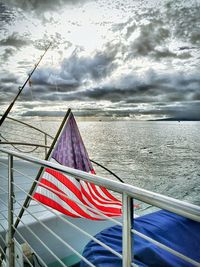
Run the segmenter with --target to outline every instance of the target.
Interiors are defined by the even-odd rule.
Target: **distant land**
[[[164,119],[160,119],[148,120],[151,121],[200,121],[200,118],[162,118]]]

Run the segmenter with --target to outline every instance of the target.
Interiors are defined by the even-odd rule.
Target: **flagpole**
[[[15,222],[13,230],[13,235],[14,235],[16,230],[15,230],[20,222],[25,210],[28,206],[30,201],[32,198],[31,198],[37,184],[38,179],[39,180],[44,168],[45,167],[41,167],[38,172],[38,173],[26,198],[23,205]],[[70,107],[67,111],[65,116],[54,139],[48,152],[45,158],[45,160],[48,160],[51,155],[53,149],[63,129],[63,127],[71,112],[71,111]],[[4,254],[2,253],[0,257],[0,265],[3,260],[4,258]],[[4,248],[4,253],[6,252],[7,245]]]
[[[15,223],[14,228],[15,229],[16,229],[22,217],[25,210],[28,206],[31,199],[31,197],[34,191],[38,181],[40,178],[43,171],[44,167],[41,167],[36,177],[28,194],[26,198],[18,216]],[[48,152],[45,158],[45,160],[48,160],[50,157],[53,149],[59,137],[68,118],[71,112],[71,111],[70,107],[67,111],[65,116],[54,139]]]
[[[51,46],[51,42],[45,50],[43,54],[40,58],[39,61],[35,65],[33,69],[29,75],[28,76],[28,77],[22,86],[23,87],[20,87],[18,92],[14,99],[13,100],[10,104],[7,109],[4,113],[0,120],[0,127],[8,115],[15,103],[18,98],[22,92],[24,88],[29,81],[31,77],[40,63],[46,53],[50,47]]]

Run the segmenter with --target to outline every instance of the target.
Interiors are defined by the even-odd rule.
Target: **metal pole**
[[[14,222],[13,215],[13,198],[14,194],[13,177],[13,157],[14,156],[10,155],[8,157],[8,236],[7,234],[8,240],[8,265],[9,267],[13,267],[15,266],[14,255],[14,243],[13,238],[14,234],[13,223]]]
[[[123,212],[123,217],[122,236],[122,254],[123,258],[122,263],[123,261],[123,267],[127,267],[131,266],[132,258],[132,235],[131,231],[132,223],[132,216],[133,212],[131,212],[133,207],[132,206],[132,198],[125,193],[124,192],[122,196]]]
[[[20,221],[21,217],[22,217],[25,210],[25,208],[27,208],[31,199],[31,197],[29,195],[33,196],[32,195],[37,185],[37,181],[39,180],[44,169],[42,166],[38,172],[37,176],[34,181],[28,195],[27,196],[17,218],[15,222],[14,226],[16,229]],[[55,137],[47,154],[45,159],[48,160],[51,155],[53,149],[56,144],[57,141],[60,135],[61,131],[62,131],[66,121],[68,118],[71,112],[71,109],[69,108],[63,120],[57,133]]]
[[[30,79],[33,74],[40,63],[42,59],[50,47],[51,46],[51,42],[48,47],[45,50],[43,54],[40,58],[39,61],[35,65],[33,69],[22,86],[23,87],[20,87],[18,92],[14,99],[13,100],[8,107],[0,120],[0,127],[8,115],[15,103],[18,98],[22,92],[24,88]]]

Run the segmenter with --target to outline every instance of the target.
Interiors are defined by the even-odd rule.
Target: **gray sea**
[[[98,162],[111,170],[127,183],[170,196],[193,203],[200,205],[200,122],[183,122],[149,121],[78,121],[78,125],[90,158]],[[48,131],[53,133],[58,126],[56,121],[53,123],[49,121],[48,123],[42,123],[43,128],[48,126]],[[98,174],[107,177],[111,176],[107,173],[94,165]]]
[[[77,120],[80,131],[90,158],[105,166],[115,173],[125,182],[152,191],[200,205],[200,122],[140,121],[81,121]],[[49,119],[35,119],[27,121],[54,136],[62,119]],[[10,124],[5,124],[4,128],[2,131],[4,137],[11,141],[11,136],[16,141],[24,140],[31,137],[26,131]],[[107,172],[94,165],[96,169],[97,174],[113,179]],[[36,143],[42,140],[40,136],[33,134],[30,141]]]

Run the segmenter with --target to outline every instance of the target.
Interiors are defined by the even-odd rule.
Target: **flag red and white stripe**
[[[100,214],[110,217],[121,216],[121,209],[122,205],[120,201],[115,198],[107,189],[69,176],[54,170],[46,168],[41,176],[35,193],[34,194],[34,198],[42,203],[55,209],[66,215],[77,218],[81,217],[94,220],[100,220],[106,218]],[[58,140],[55,148],[50,159],[50,160],[59,164],[95,174],[94,170],[90,161],[78,129],[76,122],[72,113],[70,113],[68,120]]]

